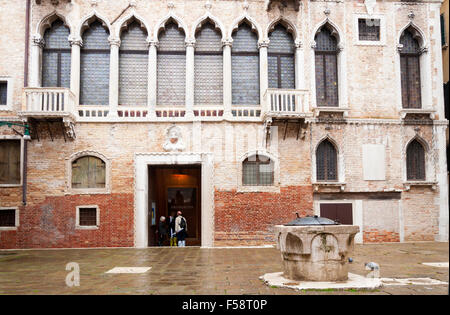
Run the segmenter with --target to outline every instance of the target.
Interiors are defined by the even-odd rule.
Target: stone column
[[[265,40],[258,43],[260,59],[260,101],[262,109],[263,110],[265,110],[265,98],[264,96],[268,87],[268,50],[269,40]]]
[[[39,35],[37,35],[32,38],[31,62],[31,68],[30,81],[29,83],[30,87],[40,87],[42,83],[41,81],[42,59],[42,48],[44,47],[45,43],[44,39]]]
[[[156,117],[157,93],[157,53],[158,41],[149,41],[149,50],[148,73],[148,114],[151,119]]]
[[[194,60],[195,40],[187,40],[186,43],[186,113],[185,118],[193,118],[194,116],[193,110],[194,102],[194,90],[195,86],[194,79]]]
[[[109,117],[117,117],[117,112],[119,100],[119,49],[121,41],[115,38],[110,38],[109,40],[111,48],[110,55],[110,79],[109,86],[110,84],[109,97],[109,107],[110,105],[109,113]]]
[[[70,89],[75,96],[75,100],[76,104],[74,105],[79,105],[80,95],[80,52],[82,45],[82,38],[71,38],[69,40],[71,47],[71,64],[70,85]]]
[[[224,114],[224,119],[228,119],[232,118],[231,108],[232,108],[232,59],[231,55],[232,39],[228,39],[223,41],[223,92]]]
[[[298,89],[303,89],[305,88],[304,79],[305,74],[304,69],[304,52],[303,50],[301,41],[296,41],[295,46],[296,47],[295,54],[295,88]]]

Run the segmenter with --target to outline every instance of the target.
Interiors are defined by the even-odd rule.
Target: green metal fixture
[[[0,121],[0,126],[7,126],[10,128],[12,128],[12,126],[16,126],[23,127],[24,129],[24,134],[22,135],[24,140],[31,140],[30,131],[30,126],[26,124],[15,123],[13,122],[8,122]]]

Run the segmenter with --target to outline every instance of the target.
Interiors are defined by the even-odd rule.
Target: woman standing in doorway
[[[179,247],[185,247],[185,239],[187,235],[187,224],[186,219],[182,216],[182,212],[178,210],[177,215],[177,217],[175,221],[175,231],[177,236],[178,244]]]

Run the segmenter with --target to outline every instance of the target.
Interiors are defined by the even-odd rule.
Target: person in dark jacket
[[[159,221],[158,230],[158,246],[163,246],[163,244],[166,238],[168,231],[167,232],[166,220],[164,216],[161,216]]]
[[[175,218],[176,220],[175,213],[176,215],[175,211],[172,211],[170,214],[169,219],[167,223],[168,227],[168,234],[170,241],[170,246],[177,246],[177,239],[175,229]]]

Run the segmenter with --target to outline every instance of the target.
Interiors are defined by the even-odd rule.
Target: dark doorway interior
[[[339,222],[341,224],[346,224],[353,225],[352,210],[352,203],[338,203],[334,204],[328,203],[321,203],[320,206],[320,216]]]
[[[201,165],[177,165],[175,166],[149,166],[149,190],[148,194],[149,198],[149,246],[157,246],[157,236],[156,232],[160,217],[165,216],[167,221],[171,212],[181,210],[187,222],[187,231],[186,246],[201,246]],[[167,238],[163,245],[169,246],[169,241]]]

